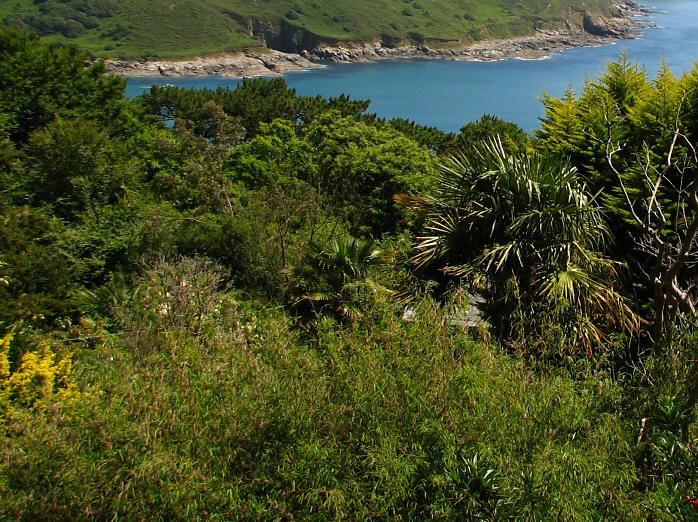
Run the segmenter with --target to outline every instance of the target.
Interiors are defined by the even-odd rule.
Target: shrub
[[[284,315],[232,301],[222,319],[212,312],[206,320],[219,325],[213,333],[197,334],[199,309],[211,310],[214,300],[200,307],[195,295],[216,296],[213,273],[192,259],[145,273],[130,327],[149,331],[148,350],[141,351],[130,335],[124,343],[109,341],[83,357],[83,374],[106,393],[82,403],[80,412],[68,425],[49,419],[24,434],[5,441],[2,459],[5,493],[0,500],[0,513],[24,519],[37,512],[68,518],[112,519],[232,518],[249,520],[290,517],[305,519],[472,519],[484,515],[494,519],[639,519],[648,511],[632,488],[636,477],[632,454],[635,431],[617,413],[619,388],[603,374],[574,379],[559,371],[536,374],[495,347],[471,341],[429,301],[418,302],[415,323],[401,323],[390,305],[382,305],[374,326],[343,328],[330,318],[321,321],[315,341],[306,345],[293,334]],[[164,316],[157,314],[163,304],[171,307]],[[180,277],[195,273],[182,288]],[[176,328],[158,329],[173,320]]]
[[[46,410],[50,400],[69,401],[80,396],[72,369],[72,363],[70,355],[63,356],[60,360],[56,360],[56,354],[47,346],[43,346],[40,350],[27,352],[22,355],[16,368],[11,370],[10,358],[12,334],[7,334],[0,342],[0,421],[10,421],[24,414],[31,413],[40,413]]]

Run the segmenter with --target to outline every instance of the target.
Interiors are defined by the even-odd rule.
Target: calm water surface
[[[514,59],[496,62],[464,62],[419,60],[357,64],[333,64],[323,69],[287,74],[287,83],[301,94],[331,96],[345,93],[356,99],[371,99],[370,110],[384,117],[401,117],[455,132],[465,123],[488,113],[513,121],[529,131],[537,128],[544,109],[539,99],[544,92],[559,97],[569,85],[579,91],[586,78],[592,78],[603,72],[606,63],[616,59],[625,48],[631,58],[644,64],[649,74],[654,75],[664,60],[677,74],[690,69],[698,58],[698,0],[658,0],[648,5],[662,12],[651,17],[661,28],[646,30],[642,39],[624,40],[600,47],[571,49],[554,55],[546,60],[530,61]],[[127,95],[135,96],[144,92],[154,83],[203,88],[234,87],[240,81],[217,77],[185,77],[181,78],[131,78],[127,86]]]

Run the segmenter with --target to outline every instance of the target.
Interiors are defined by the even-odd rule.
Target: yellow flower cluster
[[[56,355],[48,346],[44,346],[41,350],[27,353],[23,355],[17,368],[11,372],[9,356],[12,334],[8,334],[0,342],[0,422],[5,418],[24,409],[36,412],[42,412],[46,410],[48,400],[70,401],[81,396],[72,372],[72,363],[69,355],[56,362]]]

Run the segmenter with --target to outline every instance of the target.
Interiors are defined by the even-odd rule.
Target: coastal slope
[[[18,0],[0,4],[0,19],[4,25],[35,31],[49,39],[69,41],[99,56],[113,59],[151,61],[155,59],[172,60],[243,52],[256,57],[272,50],[337,61],[380,58],[382,53],[398,57],[405,54],[424,53],[424,49],[441,53],[460,52],[478,42],[526,37],[541,34],[578,32],[600,38],[624,36],[610,20],[623,19],[634,4],[616,0],[276,0],[191,0],[186,2],[173,0]],[[359,55],[341,55],[347,49],[352,50]]]

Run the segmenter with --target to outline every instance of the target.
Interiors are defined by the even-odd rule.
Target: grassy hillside
[[[332,42],[381,39],[388,43],[403,40],[423,41],[444,45],[456,45],[480,39],[529,33],[538,26],[562,20],[565,9],[571,6],[598,12],[608,10],[608,1],[578,0],[343,0],[192,0],[187,2],[172,0],[44,0],[7,0],[0,3],[0,18],[6,25],[31,29],[51,38],[69,40],[95,53],[127,57],[155,56],[172,58],[253,48],[271,47],[286,50],[297,50],[323,41]]]

